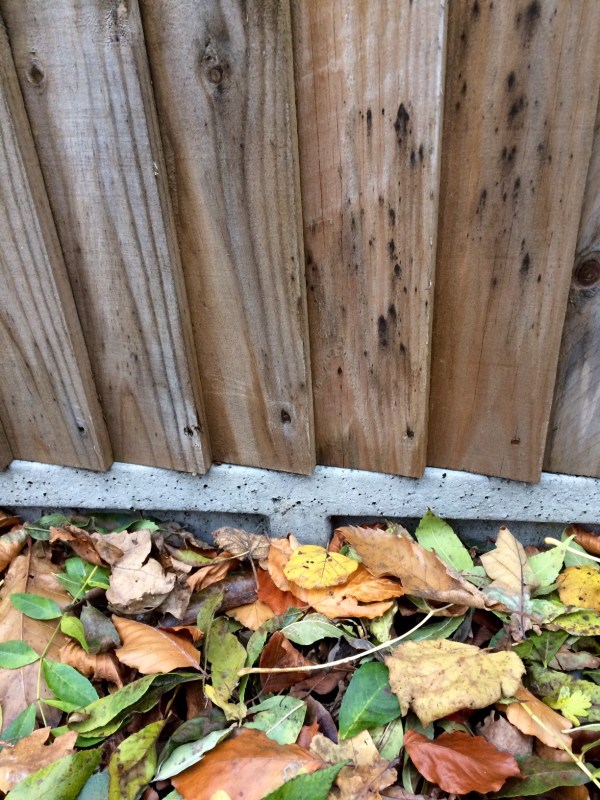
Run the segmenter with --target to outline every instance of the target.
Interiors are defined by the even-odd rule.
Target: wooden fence
[[[0,462],[16,458],[103,470],[116,460],[202,473],[216,460],[309,474],[316,463],[419,476],[427,464],[535,482],[545,470],[600,476],[600,122],[596,120],[600,82],[600,2],[585,0],[176,0],[0,0],[0,184]]]

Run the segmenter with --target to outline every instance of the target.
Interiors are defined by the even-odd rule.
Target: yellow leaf
[[[430,640],[418,642],[408,642],[395,648],[385,661],[390,673],[390,686],[398,698],[404,716],[411,706],[423,725],[463,709],[481,709],[497,701],[503,696],[512,696],[518,691],[525,668],[519,657],[513,652],[488,653],[475,646],[444,640]]]
[[[253,631],[255,631],[265,622],[275,616],[275,614],[268,605],[259,600],[257,600],[252,603],[246,604],[232,608],[227,611],[227,616],[232,616],[243,625]]]
[[[295,550],[283,570],[286,577],[298,585],[305,588],[324,588],[345,583],[358,566],[356,561],[338,553],[329,553],[325,548],[314,545],[304,545]]]
[[[600,610],[600,570],[592,565],[570,566],[559,576],[557,581],[560,600],[566,605],[596,610]]]

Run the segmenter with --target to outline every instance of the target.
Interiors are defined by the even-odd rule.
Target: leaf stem
[[[238,676],[253,674],[291,673],[304,672],[309,672],[328,669],[358,660],[379,651],[387,648],[403,640],[417,630],[432,618],[436,613],[445,610],[451,606],[447,605],[440,608],[430,610],[426,616],[415,625],[412,629],[397,637],[365,651],[362,651],[351,656],[343,658],[322,664],[292,667],[274,668],[244,668],[238,671]]]
[[[600,558],[589,553],[583,549],[580,551],[566,545],[565,550],[578,556],[583,557],[596,562],[600,563]],[[554,538],[550,537],[546,537],[544,540],[545,543],[557,546],[564,546],[564,543]]]

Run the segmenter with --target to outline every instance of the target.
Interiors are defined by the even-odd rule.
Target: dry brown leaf
[[[233,800],[260,800],[299,773],[311,773],[324,766],[323,761],[297,745],[281,745],[269,738],[263,732],[253,729],[243,728],[229,738],[221,742],[199,762],[171,779],[174,786],[185,800],[209,800],[218,791],[226,792]]]
[[[350,526],[339,529],[358,554],[366,568],[377,577],[388,575],[400,578],[405,593],[444,604],[448,603],[478,608],[496,607],[498,604],[488,598],[456,572],[449,567],[436,555],[405,536],[396,536],[381,530]]]
[[[124,554],[132,550],[139,548],[141,544],[147,544],[149,554],[152,541],[152,532],[146,528],[131,532],[126,530],[114,533],[104,534],[96,532],[89,534],[96,544],[98,551],[106,562],[112,565],[122,558]],[[120,556],[114,548],[122,552]]]
[[[481,555],[481,561],[487,574],[494,581],[490,586],[501,590],[509,595],[520,596],[525,588],[540,585],[528,564],[527,556],[523,546],[506,527],[502,526],[499,531],[494,549]]]
[[[477,734],[482,736],[489,742],[500,750],[507,752],[514,756],[518,756],[531,755],[533,748],[533,737],[523,733],[503,716],[491,711],[489,714],[477,728]]]
[[[138,622],[113,616],[112,620],[124,645],[115,651],[116,656],[122,663],[135,668],[143,674],[153,674],[172,671],[179,668],[188,668],[199,669],[200,653],[188,639],[181,635],[174,634],[169,631],[155,628]]]
[[[222,580],[229,572],[237,567],[240,562],[236,559],[228,558],[220,559],[215,559],[215,563],[206,565],[197,569],[195,572],[186,579],[188,585],[194,592],[198,592]]]
[[[97,540],[88,532],[74,525],[67,524],[50,528],[50,542],[65,541],[79,557],[97,566],[114,563],[123,556],[123,550],[105,541],[102,551],[109,559],[105,559],[101,554]]]
[[[390,672],[390,686],[398,698],[404,716],[411,707],[424,725],[463,709],[481,709],[497,701],[502,697],[513,696],[520,686],[525,667],[515,652],[502,652],[490,653],[470,645],[444,640],[426,640],[417,642],[407,642],[396,647],[384,661]]]
[[[55,600],[62,608],[71,602],[71,597],[60,585],[53,574],[61,569],[51,563],[49,557],[43,557],[44,552],[43,543],[39,542],[31,550],[16,557],[9,567],[0,594],[0,641],[22,640],[35,649],[38,653],[42,652],[55,632],[57,620],[40,621],[26,617],[14,608],[9,598],[10,593],[33,593]],[[34,663],[18,669],[0,669],[0,696],[2,703],[4,729],[37,698],[39,663]],[[54,638],[46,655],[48,659],[59,660],[59,649],[69,640],[60,631]],[[49,725],[56,725],[62,713],[58,710],[49,707],[44,711]],[[52,696],[41,675],[41,697]]]
[[[572,723],[537,698],[527,689],[521,686],[513,695],[521,702],[514,702],[498,708],[504,710],[509,721],[524,733],[535,737],[548,746],[554,748],[560,748],[562,744],[571,748],[571,736],[561,732],[572,727]],[[532,714],[540,720],[544,724],[540,724],[533,719]]]
[[[121,670],[121,666],[113,653],[104,653],[97,655],[88,654],[76,642],[70,641],[60,649],[60,660],[77,670],[86,677],[94,681],[105,680],[121,689],[124,685]]]
[[[575,786],[571,787],[562,787],[549,792],[548,796],[554,800],[590,800],[589,792],[585,786]]]
[[[78,734],[70,731],[58,737],[49,745],[45,745],[51,731],[50,726],[33,731],[29,736],[22,739],[12,747],[4,747],[0,755],[0,791],[8,792],[27,776],[63,757],[70,755],[74,752],[74,747]]]
[[[28,538],[28,533],[26,529],[22,527],[18,527],[0,536],[0,571],[4,570],[22,550]]]
[[[574,541],[582,547],[588,552],[594,555],[600,556],[600,535],[586,529],[582,525],[572,524],[565,531],[565,536],[574,536]]]
[[[378,800],[381,796],[379,792],[393,784],[397,778],[396,770],[388,766],[389,762],[381,758],[368,731],[363,731],[354,737],[336,744],[321,734],[316,734],[311,743],[310,750],[321,757],[326,763],[334,764],[349,759],[352,763],[342,768],[336,779],[332,796],[340,800]]]
[[[309,749],[311,743],[314,738],[319,732],[319,723],[315,720],[309,725],[303,725],[298,736],[296,743],[299,746],[305,749]]]
[[[168,630],[173,633],[177,633],[189,636],[190,641],[195,644],[203,638],[203,632],[195,625],[181,625],[168,626]]]
[[[234,528],[224,527],[213,532],[212,536],[216,544],[223,550],[225,550],[236,556],[250,558],[262,562],[267,560],[270,546],[270,540],[263,535],[258,535]]]
[[[0,530],[4,530],[12,528],[20,524],[20,519],[18,516],[6,514],[6,513],[0,510]]]
[[[227,611],[227,616],[232,616],[239,622],[247,628],[255,632],[262,624],[275,616],[273,610],[266,604],[259,600],[257,600],[251,603],[232,608]]]
[[[257,571],[257,591],[258,599],[267,604],[275,614],[282,614],[289,608],[293,606],[298,607],[302,605],[302,601],[297,598],[289,591],[283,591],[277,587],[268,571],[260,568]]]
[[[164,614],[170,614],[176,619],[183,619],[189,606],[192,594],[192,588],[188,585],[186,575],[178,574],[175,579],[175,586],[156,610]]]
[[[313,663],[299,652],[281,631],[277,631],[271,637],[262,651],[259,664],[261,668],[284,668],[313,665]],[[263,691],[277,693],[305,679],[308,672],[298,672],[267,674],[261,674],[260,678]]]
[[[175,586],[176,578],[175,574],[166,574],[160,563],[149,556],[152,544],[150,530],[142,530],[128,534],[136,541],[135,545],[126,550],[124,555],[113,566],[110,577],[110,587],[105,595],[112,610],[122,614],[135,615],[155,609],[165,600]]]

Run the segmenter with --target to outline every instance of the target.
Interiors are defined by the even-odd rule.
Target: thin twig
[[[578,556],[583,557],[596,562],[600,562],[600,558],[593,555],[584,550],[577,550],[574,548],[567,546],[566,545],[565,550]],[[557,546],[564,546],[564,543],[558,540],[551,537],[546,537],[544,540],[545,543]]]
[[[292,667],[274,668],[244,668],[238,671],[238,676],[253,674],[263,674],[286,673],[309,672],[328,669],[358,660],[374,653],[390,647],[406,638],[426,623],[438,612],[443,611],[451,606],[447,605],[440,608],[433,609],[418,623],[413,628],[401,635],[393,639],[383,643],[368,650],[360,652],[351,656],[322,664]]]

